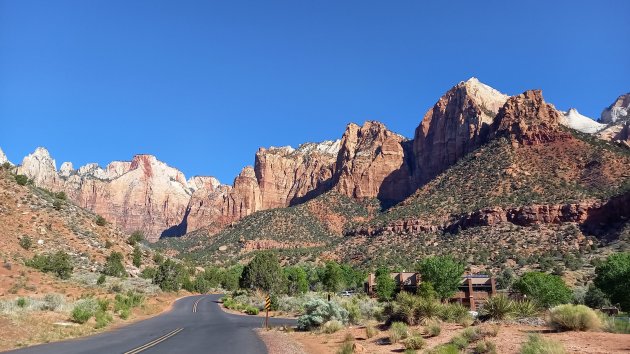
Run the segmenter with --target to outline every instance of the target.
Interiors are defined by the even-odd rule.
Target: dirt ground
[[[561,342],[568,353],[608,353],[613,354],[630,353],[630,334],[617,334],[601,332],[574,332],[552,333],[548,328],[519,325],[501,324],[497,337],[488,337],[487,339],[496,344],[498,353],[517,354],[530,333],[539,333],[544,337]],[[405,347],[401,344],[389,344],[387,331],[379,331],[378,335],[370,339],[366,339],[365,327],[356,326],[331,334],[319,334],[308,332],[295,332],[288,334],[294,339],[301,344],[307,354],[323,354],[336,353],[343,343],[349,332],[354,337],[354,342],[364,347],[366,353],[380,354],[391,353],[402,353]],[[452,337],[460,333],[463,329],[461,325],[444,323],[440,335],[432,338],[426,338],[427,349],[449,342]],[[421,331],[422,327],[417,326],[409,329]]]

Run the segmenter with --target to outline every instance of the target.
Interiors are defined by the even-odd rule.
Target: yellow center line
[[[123,354],[136,354],[141,352],[160,343],[177,334],[183,330],[183,328],[179,328],[166,334],[154,340],[139,347],[126,352]]]

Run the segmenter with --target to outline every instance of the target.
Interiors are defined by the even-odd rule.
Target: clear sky
[[[58,163],[71,160],[76,167],[92,161],[104,165],[112,160],[129,160],[136,153],[151,153],[188,175],[212,175],[229,184],[244,165],[253,164],[257,147],[289,145],[340,138],[347,123],[376,119],[409,138],[425,113],[448,88],[473,76],[505,93],[514,94],[533,88],[542,88],[546,100],[563,110],[574,106],[583,114],[597,118],[605,106],[630,89],[630,1],[533,1],[322,1],[276,1],[40,0],[0,0],[0,146],[14,163],[39,146],[46,146]]]

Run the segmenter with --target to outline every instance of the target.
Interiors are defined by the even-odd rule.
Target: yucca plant
[[[431,299],[421,299],[418,303],[415,312],[415,318],[417,319],[417,323],[426,324],[438,320],[443,310],[443,306],[438,301]]]
[[[538,307],[536,303],[530,300],[523,300],[514,302],[514,313],[517,318],[522,318],[533,317],[537,315],[539,311]]]
[[[514,306],[514,302],[505,295],[499,294],[501,295],[496,295],[489,298],[483,307],[481,311],[481,315],[486,316],[491,319],[502,320],[510,318],[514,313],[515,309]]]

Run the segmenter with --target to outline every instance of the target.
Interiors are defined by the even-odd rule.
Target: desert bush
[[[510,318],[514,312],[514,303],[506,296],[501,294],[490,297],[484,305],[480,312],[480,314],[487,317],[491,319],[502,320]]]
[[[142,232],[142,231],[137,230],[132,233],[127,240],[127,243],[133,246],[134,246],[138,243],[143,241],[144,239],[144,235]]]
[[[118,277],[123,277],[127,275],[123,263],[123,257],[122,253],[118,252],[113,252],[106,258],[106,262],[103,269],[102,273],[109,276]]]
[[[425,324],[438,319],[440,315],[443,311],[444,306],[440,304],[437,300],[429,299],[423,299],[421,298],[416,307],[415,312],[415,317],[417,323]]]
[[[336,320],[344,324],[348,322],[348,312],[337,303],[333,301],[329,302],[319,298],[313,298],[304,304],[305,314],[298,318],[298,329],[303,330],[310,330],[319,327],[324,323],[332,320]]]
[[[368,339],[373,337],[377,335],[378,334],[378,330],[375,325],[374,323],[368,323],[365,327],[366,336]]]
[[[407,338],[409,333],[408,328],[406,324],[402,322],[393,322],[390,327],[389,332],[389,338],[391,343],[397,343],[401,340]]]
[[[249,306],[246,308],[245,308],[244,312],[249,315],[258,315],[259,313],[259,309],[257,307]]]
[[[438,336],[441,332],[441,327],[439,323],[438,322],[435,322],[428,324],[426,329],[427,331],[427,335],[430,337],[434,337]]]
[[[474,327],[470,327],[461,332],[461,336],[465,338],[468,342],[475,342],[481,339],[484,335],[484,333],[478,328]]]
[[[539,311],[537,304],[535,302],[528,300],[523,300],[519,301],[515,301],[513,304],[514,314],[517,318],[522,318],[533,317],[537,315]]]
[[[28,182],[28,177],[25,175],[21,175],[21,174],[15,176],[15,180],[19,186],[20,185],[23,186],[27,184]]]
[[[459,348],[455,345],[450,343],[446,344],[440,345],[428,351],[427,350],[427,354],[459,354],[460,352]]]
[[[109,323],[113,321],[113,318],[111,314],[103,311],[97,311],[95,315],[96,324],[95,327],[96,329],[106,327]]]
[[[531,334],[521,348],[520,354],[564,354],[565,350],[561,344],[555,341],[544,339],[538,334]]]
[[[334,333],[340,330],[344,327],[343,323],[337,320],[331,320],[326,322],[321,326],[322,332],[329,334]]]
[[[337,352],[337,354],[353,354],[354,352],[353,343],[348,341],[345,341]]]
[[[62,309],[66,303],[65,295],[60,294],[53,293],[49,294],[46,294],[43,299],[42,310],[53,311],[57,311]]]
[[[101,274],[98,278],[96,283],[97,285],[101,285],[105,283],[106,279],[106,276],[103,274]]]
[[[584,305],[575,305],[568,304],[564,305],[560,305],[555,307],[550,310],[550,325],[559,330],[563,330],[584,331],[600,329],[602,325],[601,321],[596,312]]]
[[[610,306],[610,301],[607,297],[602,290],[591,284],[586,292],[584,296],[584,304],[592,308],[598,309],[606,306]]]
[[[24,236],[19,240],[19,244],[23,249],[28,250],[32,247],[32,239],[28,236]]]
[[[125,320],[129,318],[130,316],[131,310],[126,308],[121,310],[120,310],[118,314],[121,319]]]
[[[450,344],[454,345],[459,350],[457,351],[462,350],[468,346],[469,345],[469,341],[463,336],[459,335],[454,337],[450,340]]]
[[[136,245],[133,250],[132,257],[132,264],[136,267],[140,267],[142,263],[142,252],[139,246],[137,245]]]
[[[107,224],[107,220],[103,217],[99,215],[98,215],[95,220],[96,225],[101,226],[105,226]]]
[[[417,350],[424,348],[426,346],[426,342],[421,336],[416,334],[409,337],[403,341],[403,344],[406,349],[410,349]]]
[[[22,308],[26,307],[27,303],[27,299],[23,297],[21,297],[17,299],[16,303],[18,307]]]
[[[93,298],[86,298],[84,299],[78,300],[75,304],[73,309],[71,313],[71,317],[72,321],[78,323],[82,324],[87,322],[92,316],[94,316],[98,309],[98,302]]]
[[[494,344],[493,342],[486,340],[482,340],[477,343],[474,349],[474,353],[477,354],[497,354],[495,342]]]
[[[458,322],[460,319],[470,317],[470,315],[467,308],[461,304],[457,303],[447,304],[443,305],[439,316],[442,321],[449,322]]]
[[[68,279],[72,276],[73,267],[70,260],[70,256],[66,253],[62,251],[59,251],[51,255],[36,255],[30,260],[26,262],[26,265],[30,267],[35,268],[43,272],[47,272],[54,273],[58,277],[62,279]]]

